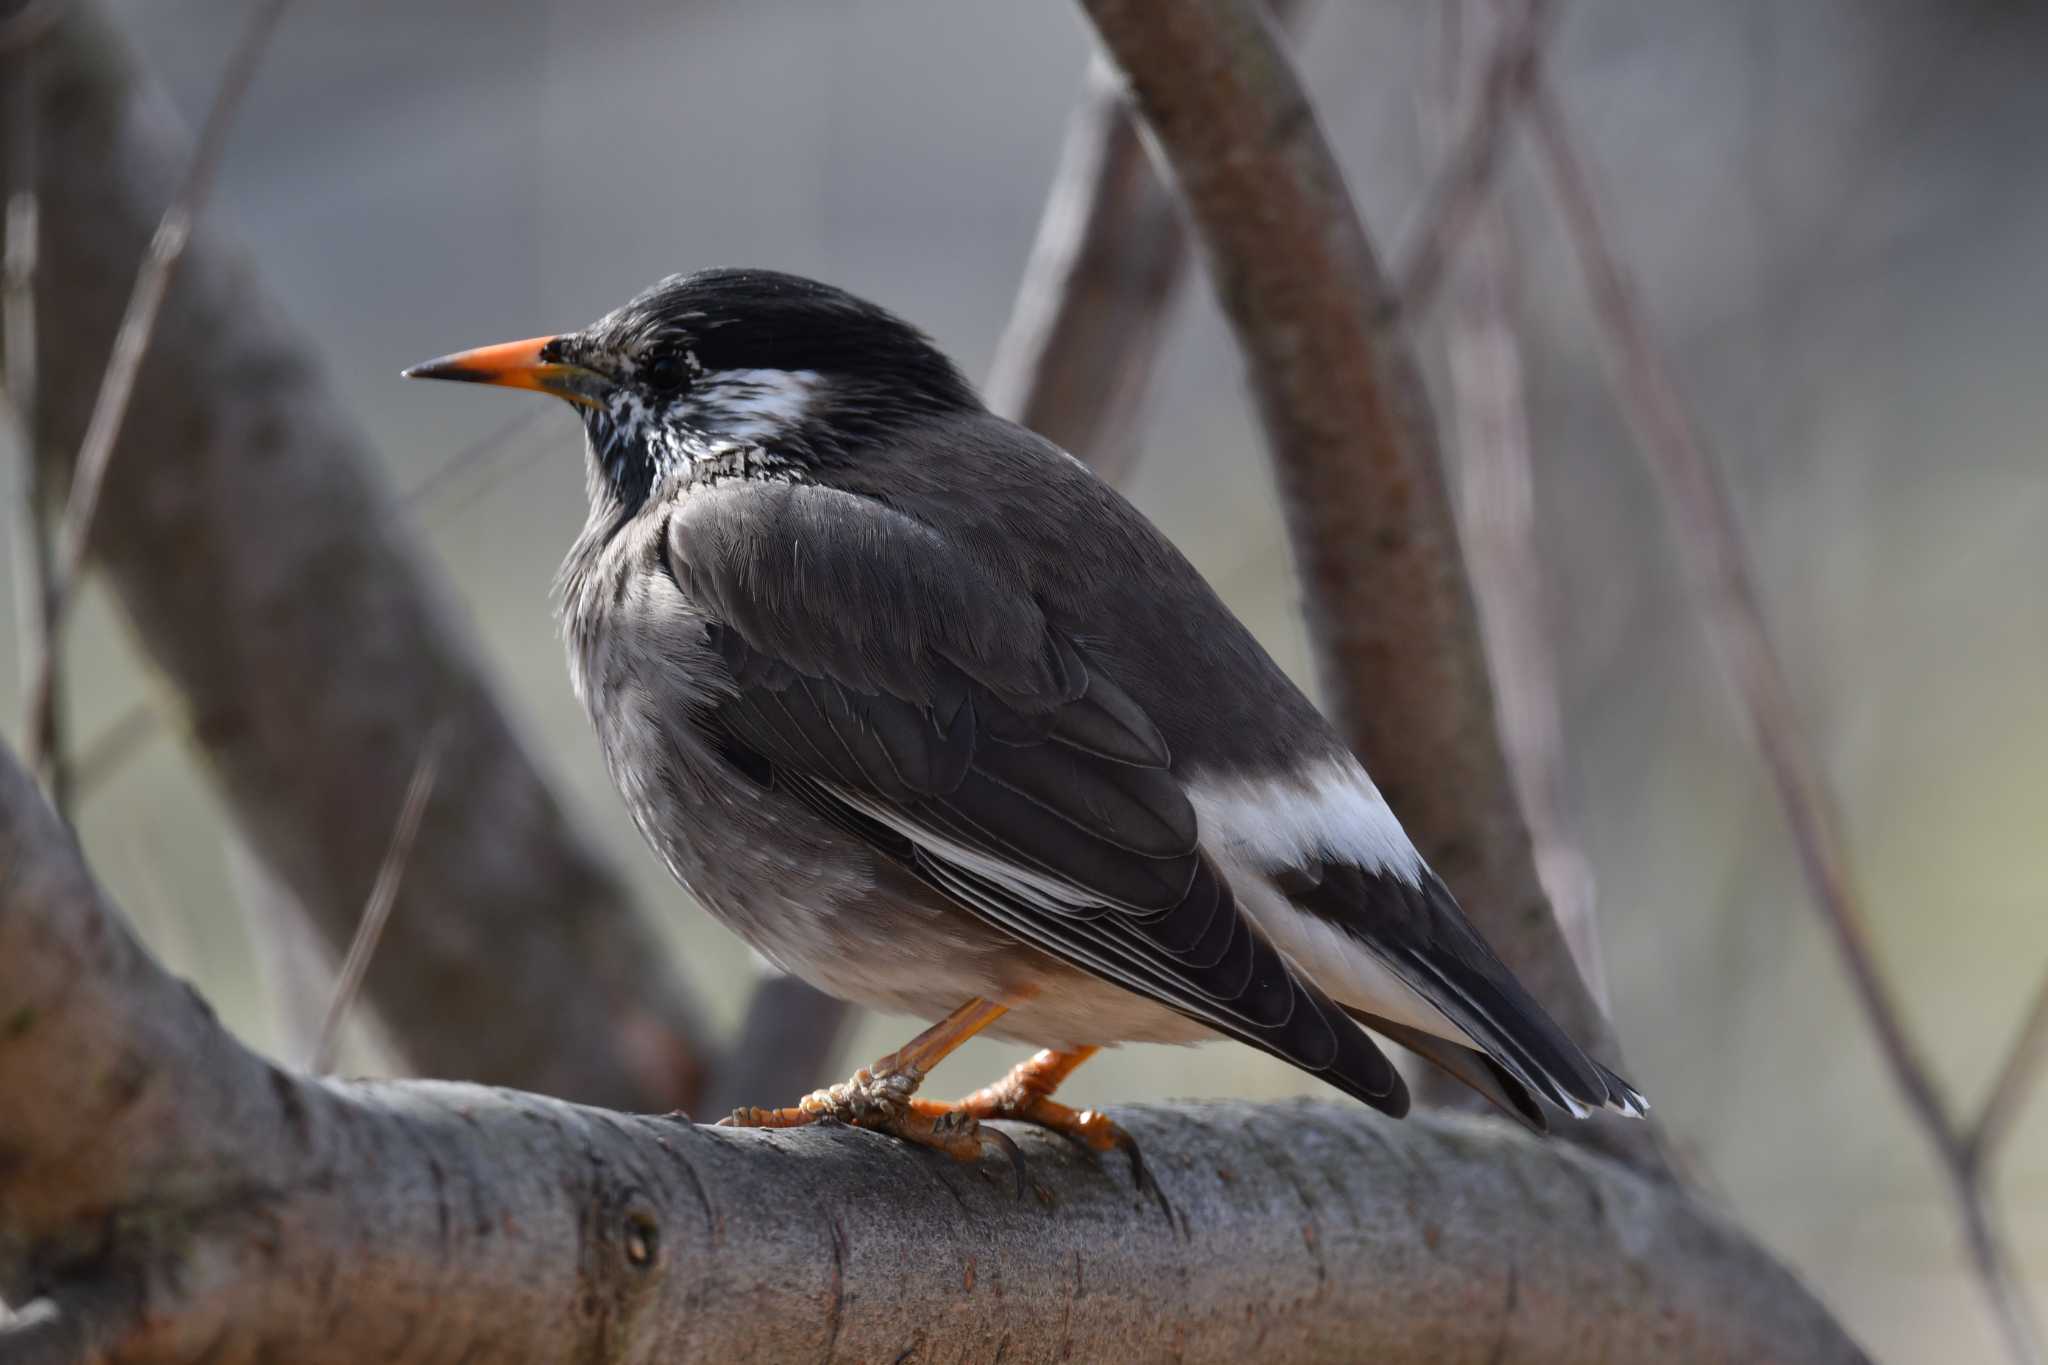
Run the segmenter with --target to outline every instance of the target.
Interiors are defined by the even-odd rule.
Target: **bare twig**
[[[2035,995],[2029,1011],[1973,1125],[1963,1141],[1971,1171],[1978,1172],[1996,1155],[2040,1080],[2040,1073],[2048,1064],[2048,977],[2044,977]]]
[[[1621,408],[1658,477],[1687,576],[1709,637],[1728,671],[1784,812],[1815,904],[1838,950],[1866,1019],[1910,1112],[1929,1138],[1951,1179],[1970,1254],[2016,1361],[2042,1361],[2042,1341],[1987,1212],[1982,1175],[1971,1145],[1954,1120],[1880,965],[1842,833],[1839,812],[1799,723],[1783,665],[1770,639],[1731,506],[1601,224],[1593,191],[1555,93],[1539,71],[1532,76],[1526,104],[1527,123],[1588,287]],[[2028,1074],[2031,1063],[2019,1058],[2019,1075]]]
[[[40,745],[54,741],[55,672],[63,629],[104,481],[163,300],[176,274],[197,217],[205,206],[233,121],[271,35],[290,0],[256,0],[211,105],[184,180],[161,219],[140,269],[102,378],[100,390],[80,446],[64,516],[56,540],[49,598],[49,633],[29,689],[31,765],[42,766],[50,760]]]
[[[252,946],[257,976],[269,1005],[271,1050],[278,1056],[304,1058],[315,1053],[337,974],[334,960],[290,890],[265,866],[259,854],[244,839],[230,836],[225,840],[228,879],[246,938]],[[402,1074],[403,1068],[379,1066],[378,1070]]]
[[[331,1071],[341,1026],[360,991],[371,960],[381,940],[434,785],[440,759],[441,738],[438,731],[431,736],[408,785],[387,853],[379,868],[360,921],[337,978],[336,984],[306,1069],[316,1075]]]
[[[1016,299],[985,386],[988,405],[1089,462],[1106,480],[1126,477],[1138,451],[1133,426],[1187,269],[1188,243],[1176,200],[1153,169],[1112,70],[1099,58],[1090,64],[1083,98],[1070,117],[1061,158]]]
[[[445,493],[473,472],[490,471],[550,414],[544,408],[518,415],[449,456],[400,497],[394,514],[413,513],[447,496],[448,500],[425,523],[438,526],[457,515],[493,484],[494,478],[479,481],[456,496]],[[116,777],[163,731],[163,715],[147,700],[134,702],[81,746],[73,766],[72,792],[76,802],[83,803]],[[537,449],[505,471],[509,473],[522,469],[547,452],[545,446]]]
[[[14,419],[21,474],[17,506],[18,593],[24,696],[35,698],[38,661],[51,670],[39,704],[31,704],[23,723],[31,752],[42,756],[37,773],[59,813],[69,818],[73,797],[71,775],[63,745],[63,682],[54,644],[54,608],[52,510],[37,453],[41,432],[37,411],[38,388],[35,279],[39,242],[38,155],[38,41],[54,22],[56,6],[29,4],[0,24],[0,69],[6,76],[5,200],[0,247],[0,350],[7,358],[5,394]]]
[[[1178,200],[1152,163],[1113,67],[1099,56],[1089,65],[1083,97],[1070,117],[1062,151],[1026,268],[984,390],[989,405],[1085,460],[1104,478],[1116,483],[1128,477],[1140,449],[1135,426],[1188,270],[1189,243]],[[1303,0],[1273,0],[1268,9],[1282,28],[1296,28],[1309,7]]]
[[[74,764],[74,797],[81,804],[127,767],[163,729],[163,722],[154,705],[149,700],[138,700],[130,704],[79,748]]]
[[[1433,180],[1394,273],[1395,293],[1404,315],[1412,321],[1427,313],[1461,242],[1490,191],[1514,112],[1525,98],[1558,7],[1556,0],[1529,0],[1506,23],[1483,67],[1470,110],[1444,166]]]
[[[1508,218],[1485,176],[1456,170],[1472,203],[1464,270],[1454,273],[1446,337],[1452,413],[1460,452],[1455,467],[1461,535],[1492,676],[1502,739],[1534,844],[1538,874],[1583,978],[1603,1009],[1610,1008],[1595,913],[1593,872],[1573,829],[1567,800],[1564,736],[1553,652],[1547,580],[1535,543],[1532,447],[1519,336],[1519,286],[1516,245]],[[1459,33],[1460,0],[1442,3],[1443,117],[1449,120],[1465,65]],[[1533,51],[1534,22],[1524,22],[1498,42],[1483,65],[1480,104],[1499,103],[1494,97],[1504,50]],[[1488,127],[1488,145],[1498,142],[1502,125],[1475,118],[1468,123]],[[1453,168],[1470,164],[1467,152],[1453,158]]]
[[[514,450],[519,442],[540,428],[555,414],[543,407],[516,414],[484,435],[439,462],[425,477],[401,494],[397,503],[400,510],[409,513],[428,508],[448,490],[474,471],[496,472],[492,467]],[[483,490],[495,484],[495,477],[478,483],[461,497],[448,503],[442,516],[449,516],[467,505]],[[544,452],[546,447],[536,447],[529,460]],[[440,516],[427,517],[428,524],[438,524]],[[523,460],[514,470],[525,466]]]

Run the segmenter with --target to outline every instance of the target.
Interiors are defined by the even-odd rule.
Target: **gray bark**
[[[169,678],[191,737],[219,784],[253,853],[287,886],[337,952],[349,939],[382,857],[406,782],[437,725],[450,798],[433,801],[407,867],[387,938],[367,978],[367,998],[424,1072],[505,1083],[600,1103],[657,1110],[695,1103],[704,1071],[698,1022],[665,950],[630,902],[618,875],[568,822],[491,691],[460,611],[396,514],[361,432],[327,393],[312,347],[284,322],[237,251],[203,223],[163,311],[94,525],[91,548],[152,661]],[[67,478],[129,286],[186,153],[183,132],[112,33],[76,3],[40,47],[41,290],[63,306],[45,309],[40,344],[42,454],[56,483]]]
[[[157,968],[95,888],[70,839],[15,761],[0,752],[0,1094],[34,1099],[0,1108],[0,1297],[19,1314],[0,1328],[0,1360],[120,1362],[709,1360],[1236,1361],[1251,1353],[1292,1361],[1859,1361],[1859,1352],[1796,1282],[1726,1223],[1685,1196],[1596,1155],[1464,1118],[1392,1123],[1360,1106],[1211,1104],[1118,1111],[1148,1152],[1166,1207],[1133,1188],[1125,1171],[1027,1131],[1031,1189],[1020,1199],[1005,1163],[966,1167],[861,1131],[729,1132],[459,1083],[323,1081],[274,1068],[227,1036],[198,995]]]

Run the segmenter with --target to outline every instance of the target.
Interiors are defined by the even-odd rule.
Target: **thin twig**
[[[56,542],[50,588],[50,638],[38,661],[29,690],[29,756],[33,767],[48,762],[41,745],[51,726],[44,718],[54,704],[57,654],[99,497],[143,359],[146,354],[163,301],[212,186],[235,115],[254,76],[268,41],[290,0],[257,0],[223,74],[184,180],[157,226],[118,330],[74,468],[69,497]]]
[[[341,1027],[361,987],[396,900],[402,877],[434,786],[440,758],[441,737],[437,730],[430,738],[409,783],[395,829],[342,966],[306,1070],[320,1075],[331,1071]]]
[[[1157,359],[1163,334],[1187,272],[1188,239],[1175,198],[1152,167],[1113,70],[1099,57],[1090,63],[1084,95],[1069,119],[1062,152],[1016,299],[985,386],[989,405],[1085,460],[1108,480],[1127,475],[1138,451],[1132,428]]]
[[[1862,1009],[1913,1117],[1922,1126],[1951,1179],[1972,1260],[2016,1361],[2035,1363],[2044,1359],[2040,1336],[1985,1207],[1982,1175],[1937,1086],[1880,965],[1864,907],[1852,875],[1839,813],[1799,724],[1782,663],[1771,642],[1727,495],[1695,429],[1600,221],[1589,177],[1577,154],[1561,105],[1539,69],[1531,75],[1525,118],[1585,279],[1613,376],[1617,400],[1664,489],[1673,531],[1707,634],[1728,670],[1787,819],[1815,905],[1836,945]],[[2020,1075],[2031,1065],[2019,1058]]]
[[[1837,811],[1796,719],[1788,683],[1767,631],[1725,490],[1695,431],[1599,220],[1592,192],[1554,96],[1538,75],[1527,102],[1528,121],[1586,280],[1614,375],[1617,398],[1669,500],[1671,521],[1710,639],[1723,656],[1790,825],[1813,897],[1836,941],[1862,1005],[1918,1118],[1934,1133],[1945,1129],[1944,1108],[1932,1074],[1902,1024],[1902,1014],[1877,962],[1868,922],[1852,879]]]
[[[1189,269],[1190,242],[1178,200],[1152,163],[1114,67],[1100,56],[1091,61],[1082,97],[1069,119],[1060,158],[1020,285],[985,386],[988,405],[1069,450],[1113,483],[1128,478],[1141,447],[1134,430]],[[1302,0],[1273,0],[1268,9],[1282,29],[1297,29],[1308,7]]]
[[[74,763],[74,797],[81,804],[133,761],[163,729],[161,717],[151,701],[139,700],[132,703],[80,747]]]
[[[163,715],[148,701],[136,701],[82,745],[73,766],[72,790],[75,804],[83,804],[123,771],[164,729]],[[492,465],[551,414],[539,408],[513,418],[443,460],[418,483],[400,495],[396,510],[409,513],[433,502],[465,474]],[[496,481],[484,480],[449,501],[427,523],[439,526],[468,506]],[[528,457],[510,466],[504,473],[518,473],[547,449],[541,446]]]
[[[1485,62],[1472,106],[1444,166],[1430,185],[1418,221],[1396,263],[1394,292],[1404,315],[1412,321],[1426,314],[1464,237],[1491,188],[1512,117],[1526,97],[1559,5],[1553,0],[1530,0],[1504,23],[1504,29]]]
[[[21,473],[17,507],[18,596],[24,692],[35,697],[37,661],[47,661],[51,674],[40,705],[31,706],[23,724],[30,751],[42,757],[35,769],[57,813],[69,820],[74,790],[63,744],[63,680],[53,641],[54,613],[51,512],[40,456],[39,391],[35,277],[39,252],[38,103],[41,98],[37,42],[57,16],[56,4],[26,6],[0,25],[0,62],[7,74],[4,229],[0,229],[0,351],[6,357],[6,400],[14,418]]]
[[[1980,1173],[2002,1145],[2040,1080],[2040,1073],[2048,1063],[2048,976],[2044,976],[2027,1015],[1975,1121],[1963,1141],[1971,1172]]]
[[[1471,180],[1472,207],[1464,270],[1454,275],[1445,335],[1452,421],[1460,458],[1452,462],[1463,548],[1478,609],[1504,745],[1534,846],[1538,874],[1588,989],[1603,1008],[1611,1010],[1597,926],[1591,865],[1574,831],[1568,804],[1562,710],[1558,695],[1546,576],[1535,542],[1533,458],[1519,329],[1519,287],[1516,244],[1508,218],[1488,178]],[[1467,60],[1461,57],[1461,0],[1442,0],[1440,104],[1445,123],[1453,117]],[[1519,42],[1511,32],[1476,74],[1482,82],[1495,82],[1502,50]]]
[[[437,464],[426,476],[399,495],[398,508],[408,511],[426,507],[459,479],[478,468],[488,468],[555,414],[548,408],[535,407],[514,416]],[[467,506],[476,496],[497,482],[495,478],[480,483],[464,497],[450,503],[443,516]],[[506,472],[515,472],[525,466],[523,462]]]

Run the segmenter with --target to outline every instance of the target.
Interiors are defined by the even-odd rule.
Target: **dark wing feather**
[[[1302,979],[1238,908],[1227,881],[1201,851],[1196,820],[1152,721],[1022,594],[924,528],[870,500],[811,486],[755,485],[693,497],[675,515],[668,539],[670,571],[685,594],[714,619],[707,630],[733,681],[694,716],[717,748],[889,857],[967,910],[1032,946],[1284,1059],[1391,1113],[1406,1111],[1404,1083],[1366,1033],[1312,983]]]
[[[1584,1052],[1550,1017],[1474,930],[1441,880],[1425,866],[1416,881],[1339,862],[1319,861],[1277,872],[1272,879],[1297,908],[1350,935],[1463,1031],[1484,1053],[1456,1058],[1447,1043],[1421,1045],[1368,1019],[1375,1028],[1441,1065],[1518,1117],[1527,1118],[1525,1105],[1492,1093],[1506,1081],[1510,1098],[1525,1090],[1577,1115],[1604,1107],[1639,1115],[1647,1111],[1647,1102],[1630,1085]]]

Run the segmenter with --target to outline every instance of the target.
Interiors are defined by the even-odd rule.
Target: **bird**
[[[555,584],[572,681],[630,817],[679,883],[777,968],[856,1005],[936,1021],[901,1048],[793,1105],[738,1109],[725,1124],[786,1129],[834,1119],[969,1160],[1017,1147],[987,1120],[1018,1119],[1143,1166],[1133,1139],[1107,1115],[1052,1098],[1071,1071],[1107,1045],[1232,1039],[1277,1057],[1389,1116],[1405,1115],[1410,1094],[1375,1034],[1444,1069],[1529,1129],[1547,1130],[1547,1113],[1646,1115],[1645,1097],[1569,1038],[1498,958],[1421,855],[1359,760],[1182,553],[1139,510],[1068,452],[986,409],[962,373],[926,334],[879,306],[828,284],[766,269],[715,269],[668,277],[583,329],[458,352],[405,371],[407,377],[525,388],[568,401],[584,426],[588,513]],[[936,1063],[978,1033],[1038,1049],[995,1083],[950,1104],[917,1093]]]

